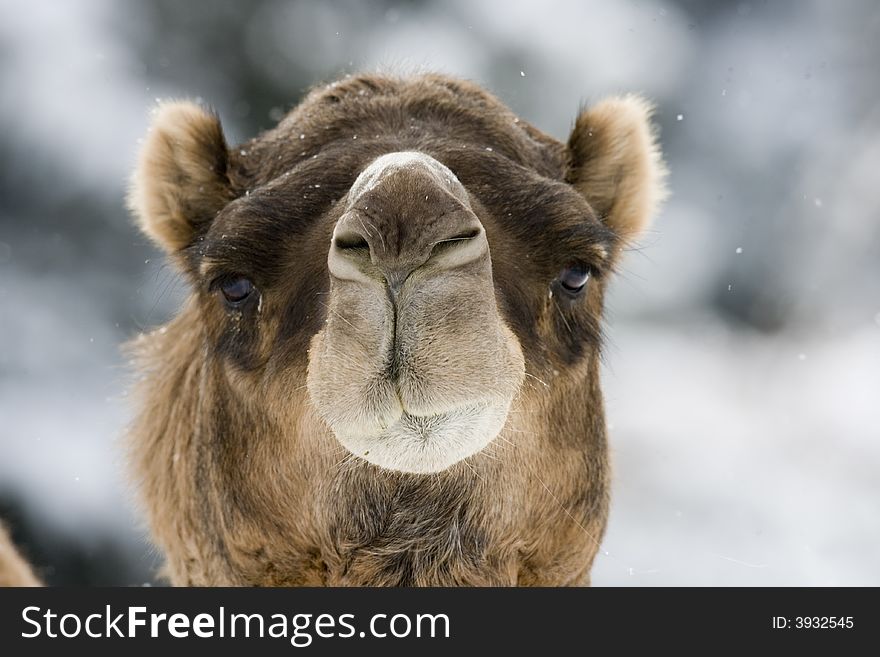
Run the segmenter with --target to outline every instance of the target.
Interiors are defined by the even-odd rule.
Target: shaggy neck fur
[[[237,406],[243,402],[229,385],[221,364],[207,362],[199,319],[192,306],[163,331],[154,332],[134,345],[146,374],[139,386],[144,409],[132,429],[136,436],[134,464],[141,479],[154,536],[166,553],[169,580],[180,585],[583,585],[589,583],[589,571],[604,530],[608,501],[605,435],[596,361],[589,365],[588,387],[593,419],[578,435],[547,435],[539,430],[567,412],[568,382],[558,380],[549,394],[542,385],[527,386],[512,414],[523,418],[505,431],[492,449],[437,475],[424,476],[390,472],[346,456],[311,411],[304,395],[288,410],[292,423]]]

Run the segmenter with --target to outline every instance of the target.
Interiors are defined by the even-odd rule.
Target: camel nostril
[[[440,245],[445,245],[453,243],[471,240],[479,236],[481,232],[481,227],[474,227],[460,233],[451,237],[438,240],[431,243],[431,247],[436,249]]]
[[[352,232],[348,233],[342,233],[334,236],[333,243],[335,247],[341,250],[351,251],[358,250],[369,250],[369,244],[363,236],[357,233]]]
[[[449,239],[449,241],[469,240],[478,237],[481,231],[480,227],[474,227],[457,235]]]
[[[327,260],[330,273],[337,279],[363,282],[372,277],[367,273],[371,268],[371,263],[373,259],[372,249],[366,236],[358,229],[343,225],[337,225],[332,238]]]

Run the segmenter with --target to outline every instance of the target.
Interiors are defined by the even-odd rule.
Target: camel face
[[[623,247],[644,228],[662,194],[663,171],[644,101],[631,97],[606,101],[580,115],[566,145],[531,127],[477,86],[435,75],[404,79],[360,75],[314,91],[276,127],[235,148],[227,146],[217,117],[188,102],[162,106],[144,146],[129,201],[143,230],[166,251],[193,286],[190,300],[175,321],[139,341],[142,411],[132,430],[134,460],[156,541],[165,550],[172,582],[195,584],[585,584],[605,525],[607,506],[607,452],[599,370],[604,289]]]

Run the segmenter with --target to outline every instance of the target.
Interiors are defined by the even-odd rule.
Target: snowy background
[[[122,205],[124,185],[156,97],[200,97],[217,107],[233,142],[271,125],[314,83],[375,66],[446,71],[484,83],[525,118],[562,140],[581,103],[620,91],[642,91],[656,101],[673,194],[641,248],[629,254],[610,295],[608,356],[605,378],[616,473],[610,528],[594,571],[595,585],[880,585],[880,75],[880,13],[875,2],[526,2],[522,0],[429,2],[64,2],[0,0],[0,486],[0,510],[49,583],[138,584],[152,581],[156,561],[123,475],[124,456],[118,437],[130,412],[123,393],[127,374],[119,343],[171,316],[184,293],[179,280],[132,225]]]

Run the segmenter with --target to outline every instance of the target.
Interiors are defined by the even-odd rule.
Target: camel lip
[[[342,431],[343,435],[354,436],[369,440],[380,440],[389,433],[404,434],[423,441],[428,442],[438,430],[445,428],[448,424],[465,419],[475,420],[491,410],[491,404],[483,401],[463,404],[438,413],[418,413],[404,408],[399,417],[389,424],[374,432]]]
[[[482,402],[472,402],[463,404],[442,412],[436,413],[416,413],[408,410],[404,407],[401,417],[393,424],[389,428],[400,425],[423,428],[435,423],[439,424],[453,419],[465,417],[474,417],[488,410],[489,404]]]
[[[458,462],[483,450],[501,431],[506,421],[509,405],[483,401],[465,404],[444,412],[420,416],[404,413],[393,423],[375,434],[355,431],[337,432],[335,437],[354,455],[386,469],[414,473],[433,473],[442,471]]]

